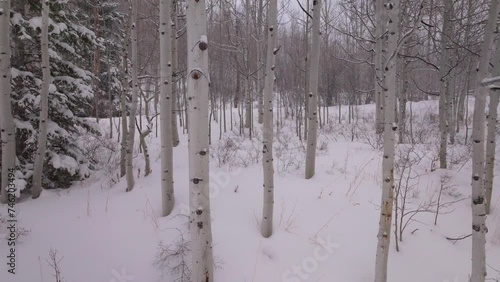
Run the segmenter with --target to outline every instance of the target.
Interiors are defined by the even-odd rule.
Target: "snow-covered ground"
[[[217,265],[215,282],[288,282],[311,281],[362,282],[373,280],[381,190],[381,151],[377,149],[372,127],[373,105],[358,107],[359,121],[355,124],[338,124],[336,107],[330,108],[331,122],[322,129],[318,144],[316,175],[310,180],[304,180],[304,146],[295,135],[292,121],[286,121],[275,138],[275,197],[274,234],[266,240],[259,233],[262,204],[262,174],[259,133],[250,141],[234,132],[227,132],[219,142],[218,123],[212,122],[211,173],[211,199],[214,252]],[[181,143],[174,151],[174,168],[176,207],[171,216],[161,217],[159,138],[149,137],[153,173],[145,178],[142,154],[136,153],[136,185],[133,191],[125,193],[125,178],[114,184],[117,172],[102,171],[66,190],[45,190],[39,199],[21,198],[17,204],[17,227],[26,230],[16,246],[16,274],[7,273],[8,242],[2,234],[0,244],[0,281],[15,282],[55,281],[53,270],[48,262],[50,249],[57,250],[61,275],[66,282],[140,282],[173,281],[180,276],[159,270],[154,264],[157,259],[160,244],[178,246],[182,240],[189,240],[187,220],[188,188],[187,135],[181,135]],[[456,241],[445,239],[471,234],[470,194],[470,161],[465,163],[468,155],[467,146],[457,145],[450,148],[451,170],[436,170],[436,146],[430,143],[439,136],[430,122],[437,114],[437,101],[414,103],[413,110],[415,115],[414,134],[428,144],[397,146],[398,156],[410,155],[412,173],[408,185],[406,215],[402,223],[407,225],[397,253],[392,234],[389,267],[389,282],[467,282],[470,269],[471,237]],[[488,277],[493,281],[500,281],[500,185],[494,187],[493,210],[488,219],[487,249]],[[435,226],[435,210],[440,188],[444,187],[440,201],[440,215]],[[8,208],[2,205],[0,213],[4,219]],[[7,233],[7,224],[3,221],[0,232]],[[460,134],[456,141],[464,142]],[[234,112],[235,122],[239,116]]]

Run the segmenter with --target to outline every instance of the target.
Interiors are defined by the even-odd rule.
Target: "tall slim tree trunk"
[[[305,50],[305,65],[304,88],[304,126],[303,128],[304,140],[307,140],[308,134],[308,120],[309,116],[308,113],[309,109],[308,102],[309,104],[310,84],[310,48],[309,23],[310,21],[308,16],[306,16],[305,33],[305,39],[306,43]],[[306,0],[306,9],[309,13],[310,5],[310,0]]]
[[[252,130],[252,104],[251,81],[250,57],[250,34],[251,36],[250,29],[250,0],[246,0],[245,4],[246,8],[245,7],[245,12],[246,22],[245,20],[246,28],[246,35],[245,58],[247,70],[245,92],[246,90],[246,102],[245,111],[246,109],[245,118],[245,127],[250,129],[249,130],[250,137]]]
[[[447,127],[449,134],[449,141],[451,145],[455,145],[456,130],[455,132],[456,124],[455,126],[456,120],[456,97],[455,93],[456,85],[456,79],[457,73],[456,68],[451,72],[453,73],[453,77],[451,79],[446,91],[447,95],[447,112],[448,116],[447,119],[448,127]]]
[[[171,11],[172,19],[171,44],[171,50],[172,72],[174,75],[170,81],[172,90],[172,95],[171,93],[172,101],[171,103],[172,107],[172,115],[171,119],[172,127],[172,133],[173,147],[177,147],[179,143],[179,136],[177,122],[177,117],[176,117],[178,109],[177,106],[178,93],[176,80],[177,80],[178,63],[177,48],[177,22],[177,0],[171,0],[172,7]]]
[[[263,57],[262,46],[262,36],[263,14],[263,0],[258,0],[257,27],[257,63],[258,63],[257,67],[262,68]],[[262,85],[264,82],[262,77],[265,70],[263,69],[259,69],[257,72],[257,82],[258,104],[258,123],[261,124],[263,123],[263,116],[264,112],[263,107],[263,90]]]
[[[384,73],[383,46],[383,37],[385,33],[386,17],[386,10],[384,7],[383,0],[374,0],[375,9],[376,13],[376,29],[375,34],[376,39],[375,52],[375,99],[376,105],[375,124],[376,134],[380,134],[383,133],[384,127],[384,99],[385,77]],[[339,111],[339,117],[340,115],[340,109]],[[340,107],[340,102],[338,106]]]
[[[209,185],[209,156],[208,152],[209,142],[208,124],[209,90],[209,77],[208,48],[205,6],[205,0],[187,0],[188,5],[186,17],[187,21],[187,37],[188,59],[187,76],[188,80],[187,89],[189,104],[189,141],[188,148],[189,154],[190,206],[190,226],[192,261],[192,269],[191,282],[214,282],[213,271],[212,235],[211,229]]]
[[[472,141],[473,139],[472,152],[472,191],[471,195],[472,213],[472,263],[471,282],[484,282],[486,274],[485,239],[485,235],[487,231],[485,220],[486,220],[484,182],[485,143],[484,145],[485,125],[485,108],[488,89],[481,86],[481,81],[488,76],[490,59],[492,49],[493,37],[499,9],[499,4],[500,0],[492,0],[490,9],[488,21],[486,25],[483,44],[481,50],[479,68],[477,75],[477,82],[475,92],[475,100],[473,118]]]
[[[450,82],[449,75],[449,51],[451,47],[449,38],[452,36],[452,30],[451,19],[453,11],[453,4],[452,0],[444,0],[444,7],[443,24],[441,36],[441,54],[439,75],[440,79],[439,113],[440,139],[439,160],[440,158],[440,168],[447,169],[447,151],[449,120],[448,116],[447,93],[448,86]]]
[[[97,45],[94,50],[93,67],[93,72],[94,76],[93,80],[94,102],[94,109],[96,118],[96,122],[99,123],[100,118],[99,105],[99,99],[100,97],[98,80],[100,72],[100,49]],[[94,28],[96,38],[99,38],[99,9],[101,4],[100,0],[95,0],[93,4]]]
[[[276,53],[275,49],[277,29],[277,0],[270,0],[268,11],[268,34],[266,66],[264,90],[264,102],[263,125],[263,173],[264,177],[263,192],[263,214],[261,226],[261,235],[266,238],[272,235],[273,214],[274,202],[274,185],[273,148],[273,101],[274,79],[275,76],[274,69]]]
[[[10,44],[10,0],[0,1],[0,29],[0,123],[2,154],[2,158],[1,162],[2,166],[1,173],[0,202],[7,203],[8,199],[7,194],[7,189],[9,185],[12,172],[15,169],[16,163],[15,127],[12,113],[11,96],[11,68],[10,57],[11,53]]]
[[[487,214],[490,214],[492,197],[494,173],[496,142],[497,116],[498,118],[497,110],[499,102],[500,88],[490,89],[490,98],[487,119],[487,129],[486,152],[486,156],[485,179],[484,183],[485,187],[485,209]],[[494,61],[494,76],[500,76],[500,43],[497,41]]]
[[[408,66],[409,62],[404,58],[401,66],[402,70],[401,81],[401,91],[399,94],[399,117],[398,121],[399,131],[398,140],[400,144],[404,143],[404,136],[406,132],[406,106],[408,98],[408,88],[409,84],[408,77]],[[408,50],[406,46],[403,46],[405,55],[408,55]]]
[[[109,124],[110,128],[109,139],[113,139],[113,98],[111,86],[111,77],[110,72],[111,74],[110,55],[110,48],[107,48],[107,56],[106,54],[107,62],[107,87],[108,97],[109,107],[108,105]]]
[[[48,1],[44,0],[41,0],[42,4],[42,17],[41,40],[42,69],[43,81],[40,93],[40,102],[41,108],[39,120],[39,132],[37,146],[37,150],[35,158],[33,177],[33,186],[31,192],[33,200],[34,199],[38,198],[42,191],[42,175],[45,156],[47,136],[48,103],[49,88],[51,76],[50,71],[48,40],[48,32],[49,10]]]
[[[127,124],[127,119],[126,98],[128,91],[129,86],[128,83],[128,53],[130,41],[131,15],[132,17],[131,9],[130,5],[129,8],[127,20],[127,24],[124,36],[122,54],[122,71],[121,69],[122,77],[122,85],[120,101],[121,121],[121,129],[122,133],[121,137],[120,154],[120,178],[126,175],[127,144],[128,135]]]
[[[319,78],[320,36],[321,0],[315,0],[313,3],[312,37],[311,53],[310,60],[309,94],[307,98],[308,100],[308,117],[309,125],[307,143],[307,150],[306,161],[305,178],[309,179],[313,177],[315,173],[315,163],[317,139],[318,121],[317,115],[318,107],[318,82]]]
[[[487,214],[490,214],[491,209],[492,193],[493,189],[494,167],[495,163],[496,141],[496,135],[497,113],[497,109],[499,102],[499,94],[500,88],[490,90],[490,99],[489,104],[487,129],[486,152],[486,156],[485,179],[484,183],[485,187],[485,210]],[[500,76],[500,44],[497,43],[494,61],[495,69],[495,76]]]
[[[388,30],[387,34],[388,58],[385,69],[386,69],[387,88],[385,92],[384,103],[384,109],[385,113],[384,117],[385,126],[383,134],[384,138],[383,169],[382,173],[383,177],[382,197],[379,224],[375,271],[375,282],[387,282],[387,271],[392,219],[394,196],[394,163],[395,141],[395,133],[397,129],[395,122],[395,110],[397,85],[396,84],[396,59],[398,46],[399,0],[393,0],[386,3],[387,14],[388,18]]]
[[[471,75],[472,71],[472,56],[470,56],[466,59],[467,65],[466,76],[466,80],[465,84],[467,85],[460,95],[458,104],[457,117],[457,126],[456,131],[459,132],[460,126],[460,122],[467,123],[464,117],[465,113],[465,100],[468,99],[470,80]],[[472,25],[473,5],[473,0],[467,0],[467,19],[465,27],[465,32],[464,37],[466,46],[469,44]]]
[[[127,147],[126,175],[127,177],[127,187],[126,191],[129,192],[134,188],[135,182],[133,174],[133,153],[135,137],[135,119],[137,111],[138,97],[138,71],[138,67],[137,32],[137,12],[138,0],[132,0],[131,39],[132,43],[132,58],[131,62],[132,84],[132,95],[130,112],[129,117],[129,125]]]

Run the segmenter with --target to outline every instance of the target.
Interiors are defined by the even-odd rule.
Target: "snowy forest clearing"
[[[275,198],[274,233],[268,240],[261,237],[259,230],[262,208],[262,176],[260,127],[257,123],[252,141],[239,135],[237,125],[219,140],[219,125],[212,120],[212,143],[210,151],[211,207],[215,269],[215,281],[248,281],[270,282],[321,281],[360,282],[369,281],[373,278],[381,189],[382,151],[377,149],[373,125],[374,105],[356,106],[357,121],[347,125],[347,107],[342,108],[344,120],[338,125],[337,107],[330,107],[330,122],[319,129],[316,174],[311,180],[304,180],[305,147],[294,133],[294,121],[285,120],[274,138],[275,164]],[[48,263],[50,249],[56,250],[61,274],[66,282],[133,281],[149,282],[162,281],[179,281],[180,273],[170,273],[165,267],[163,275],[157,264],[160,244],[177,248],[189,240],[188,226],[189,202],[188,183],[187,134],[180,134],[180,145],[174,149],[175,208],[170,216],[161,218],[160,158],[160,140],[153,133],[148,136],[152,173],[144,178],[143,154],[135,151],[134,170],[137,188],[125,194],[126,182],[124,178],[115,183],[119,149],[109,158],[110,150],[98,153],[102,159],[110,159],[108,173],[103,168],[89,179],[74,185],[68,190],[46,190],[37,201],[23,198],[16,204],[18,225],[23,228],[17,247],[17,273],[13,276],[3,270],[0,274],[0,281],[53,281],[54,271]],[[470,184],[471,166],[469,148],[463,145],[449,145],[449,170],[437,170],[438,148],[437,100],[413,103],[413,123],[416,145],[401,144],[396,147],[396,196],[406,194],[403,238],[396,253],[396,236],[391,242],[388,275],[391,282],[436,281],[467,282],[470,271],[471,238],[448,240],[470,235]],[[500,190],[495,185],[492,212],[487,218],[488,230],[486,248],[488,278],[492,281],[500,280]],[[8,253],[7,240],[1,240],[0,253]],[[1,233],[6,230],[5,213],[2,209]],[[181,263],[176,256],[169,265]],[[184,261],[189,264],[190,256],[186,252]],[[456,142],[462,142],[463,128]],[[439,207],[437,226],[435,211]],[[234,109],[233,114],[236,122],[238,114]],[[472,98],[469,108],[474,108]]]

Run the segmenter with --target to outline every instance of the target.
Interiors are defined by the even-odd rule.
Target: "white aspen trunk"
[[[149,104],[151,99],[147,93],[151,93],[150,92],[150,88],[151,84],[149,79],[147,79],[146,93],[139,91],[144,94],[142,96],[144,99],[145,116],[147,124],[146,126],[146,130],[142,132],[142,129],[139,129],[140,146],[142,150],[144,157],[145,162],[145,166],[144,177],[148,176],[151,172],[151,165],[149,152],[146,140],[147,136],[151,133],[152,126],[152,121],[149,114]]]
[[[120,178],[126,175],[127,144],[128,135],[127,124],[126,96],[129,88],[128,83],[128,53],[130,38],[131,12],[131,6],[129,6],[128,16],[126,30],[125,30],[122,53],[122,88],[120,100],[121,118],[121,129],[122,133],[121,137],[120,160]]]
[[[262,20],[263,12],[263,0],[258,0],[257,27],[257,58],[258,68],[262,68],[263,55],[262,52],[262,32],[263,18]],[[263,123],[263,117],[264,113],[263,104],[263,90],[262,86],[263,82],[263,78],[264,70],[257,70],[257,82],[258,104],[258,123],[261,124]]]
[[[152,171],[151,172],[150,157],[149,152],[146,140],[146,137],[151,133],[150,126],[145,132],[141,132],[139,138],[140,136],[140,145],[142,149],[145,160],[145,171],[144,175],[145,177],[149,175]]]
[[[308,105],[309,101],[310,77],[310,52],[309,47],[310,49],[309,22],[309,16],[306,16],[305,33],[306,46],[305,47],[305,62],[304,91],[304,133],[304,140],[307,140],[308,136],[308,122],[309,114],[308,116],[309,107]],[[309,12],[310,4],[310,0],[307,0],[305,9]]]
[[[39,120],[39,133],[37,143],[37,149],[34,166],[33,177],[33,184],[31,191],[32,198],[35,199],[39,197],[42,191],[42,175],[45,156],[47,137],[48,102],[49,89],[51,76],[50,73],[50,69],[48,49],[48,33],[49,11],[48,0],[41,0],[42,4],[42,17],[41,40],[42,69],[43,77],[43,81],[40,93],[40,102],[41,108]]]
[[[448,126],[447,128],[449,132],[449,141],[451,145],[455,145],[456,130],[455,132],[456,125],[455,127],[456,119],[456,97],[455,93],[456,85],[457,69],[455,68],[452,73],[453,73],[453,77],[452,77],[447,89],[446,94],[447,92],[447,105],[448,103],[447,111],[448,117],[447,115]]]
[[[460,122],[467,123],[464,117],[465,113],[465,109],[466,99],[468,99],[470,80],[472,69],[472,57],[469,56],[466,61],[467,62],[466,77],[466,82],[463,82],[468,86],[464,87],[465,89],[461,93],[459,98],[457,116],[457,132],[459,132],[460,126]],[[472,25],[473,4],[473,0],[468,0],[467,3],[467,16],[466,14],[467,19],[465,27],[465,32],[464,36],[466,45],[469,44]]]
[[[110,79],[111,68],[110,63],[110,48],[107,48],[107,52],[106,56],[107,60],[107,73],[108,71],[107,80],[107,84],[108,100],[109,104],[108,108],[109,120],[110,131],[109,135],[109,139],[113,139],[113,100],[111,88]]]
[[[440,82],[439,109],[440,144],[439,154],[440,164],[440,168],[447,169],[447,147],[449,127],[448,118],[447,91],[450,80],[449,77],[449,66],[448,66],[450,43],[449,37],[452,36],[451,31],[452,26],[450,21],[453,10],[453,2],[450,0],[444,0],[444,7],[443,24],[441,36],[441,49],[440,68],[439,72]]]
[[[485,201],[486,199],[485,207],[486,213],[490,214],[491,209],[492,193],[493,189],[494,167],[495,161],[496,141],[495,139],[496,135],[497,113],[497,109],[499,102],[499,89],[495,89],[490,91],[490,97],[488,117],[488,125],[486,149],[486,158],[485,181]],[[500,75],[499,59],[496,58],[495,75]],[[497,58],[499,58],[500,52],[497,52]],[[500,48],[496,47],[499,51]]]
[[[129,192],[134,188],[135,182],[133,174],[133,153],[135,137],[135,119],[137,111],[138,97],[138,90],[139,84],[138,86],[137,65],[138,61],[137,59],[138,55],[137,44],[137,10],[138,0],[132,0],[131,39],[132,58],[131,62],[132,84],[132,95],[130,111],[129,118],[129,125],[127,145],[126,171],[127,185],[126,191]]]
[[[477,74],[477,82],[475,92],[475,103],[474,107],[472,137],[473,142],[472,149],[472,161],[473,165],[472,172],[472,191],[471,195],[472,213],[472,263],[471,282],[484,282],[486,277],[485,236],[487,230],[486,223],[484,180],[485,144],[484,145],[485,125],[485,108],[488,91],[487,87],[481,87],[481,81],[488,76],[490,59],[492,49],[493,37],[498,14],[499,0],[492,0],[490,9],[488,21],[486,25],[484,39],[481,51],[479,68]]]
[[[487,119],[488,119],[487,126],[486,155],[485,180],[484,179],[485,191],[485,210],[487,214],[490,214],[492,197],[494,173],[495,158],[496,144],[496,127],[498,114],[497,109],[499,102],[499,93],[500,89],[497,88],[490,90],[490,98]],[[500,42],[497,41],[496,46],[495,56],[493,60],[494,68],[494,76],[500,76]]]
[[[250,29],[250,0],[245,0],[245,16],[246,32],[245,30],[246,35],[245,58],[247,70],[245,92],[246,92],[245,121],[245,127],[249,129],[250,138],[251,140],[252,124],[252,104],[251,81],[250,58],[250,34],[251,36]]]
[[[404,137],[406,129],[406,106],[408,98],[408,86],[409,82],[408,79],[408,68],[407,64],[410,62],[404,60],[402,65],[402,69],[401,90],[399,97],[399,117],[398,121],[399,127],[399,136],[398,136],[400,144],[404,143]]]
[[[160,0],[160,25],[159,29],[160,35],[160,97],[161,141],[161,171],[162,203],[162,212],[163,216],[169,215],[173,209],[174,205],[173,166],[173,146],[172,131],[173,123],[170,119],[175,117],[175,112],[173,112],[170,97],[174,95],[172,91],[174,87],[169,87],[172,82],[172,67],[171,62],[173,53],[171,52],[174,33],[174,28],[171,27],[171,5],[173,5],[172,0]]]
[[[213,261],[209,187],[209,140],[208,123],[209,91],[210,79],[209,74],[207,28],[206,21],[205,0],[188,0],[186,13],[187,27],[187,47],[188,51],[187,84],[189,128],[188,137],[190,196],[190,226],[192,261],[191,282],[213,282]]]
[[[491,199],[493,192],[493,180],[495,164],[495,157],[496,145],[495,140],[496,126],[498,122],[497,118],[498,116],[497,110],[498,106],[499,98],[498,88],[494,90],[490,91],[490,101],[488,115],[488,133],[486,139],[486,172],[485,176],[484,183],[486,194],[485,199],[486,197],[486,213],[490,215],[491,207]],[[495,69],[496,75],[500,75],[500,67],[496,66]],[[498,59],[496,59],[496,63],[500,66]],[[500,58],[500,52],[496,52],[499,54],[497,58]]]
[[[170,38],[171,36],[171,52],[172,70],[168,73],[173,73],[172,78],[169,80],[171,84],[171,93],[172,102],[171,100],[172,114],[171,120],[172,126],[172,134],[173,147],[177,147],[180,143],[177,123],[177,114],[178,110],[177,103],[178,95],[177,84],[176,79],[177,81],[178,61],[177,52],[178,48],[177,43],[177,0],[172,0],[171,7],[171,14],[172,28]]]
[[[1,173],[0,202],[7,203],[8,199],[7,194],[7,189],[9,185],[12,173],[8,170],[15,169],[16,163],[15,127],[12,113],[11,96],[11,67],[10,58],[11,54],[10,43],[10,0],[0,1],[0,124],[2,151],[2,166]]]
[[[376,134],[380,134],[383,133],[384,127],[384,103],[383,96],[384,98],[385,78],[384,74],[383,45],[383,36],[385,32],[386,18],[386,10],[384,7],[383,0],[374,0],[375,4],[376,20],[376,28],[375,35],[376,39],[375,52],[375,99],[376,105],[375,124]],[[340,115],[340,109],[339,111],[339,117]],[[339,105],[340,108],[340,102]]]
[[[93,72],[94,76],[93,80],[94,102],[94,109],[96,118],[96,122],[99,123],[100,118],[99,99],[100,94],[98,85],[98,81],[100,69],[100,48],[96,46],[94,50],[93,67]],[[93,26],[96,38],[99,38],[99,8],[101,4],[99,0],[92,1],[93,9],[93,15],[94,19]]]
[[[268,11],[268,27],[267,52],[263,99],[263,105],[264,109],[263,116],[263,172],[264,179],[263,190],[263,211],[261,227],[261,235],[266,238],[272,236],[274,197],[274,185],[273,148],[273,96],[275,73],[275,61],[277,50],[275,50],[277,29],[277,0],[270,0]]]
[[[392,217],[394,197],[394,163],[395,141],[395,133],[397,130],[397,125],[395,122],[395,117],[396,93],[397,89],[396,80],[396,59],[398,46],[399,0],[394,0],[386,2],[388,21],[387,43],[388,47],[388,60],[386,63],[386,76],[387,88],[385,92],[384,103],[384,119],[385,125],[383,134],[384,138],[383,169],[382,167],[383,183],[381,205],[379,224],[375,271],[375,282],[386,282],[391,230]]]
[[[314,0],[313,3],[312,38],[311,53],[310,60],[309,81],[308,108],[308,120],[309,126],[308,130],[306,163],[305,178],[309,179],[313,177],[315,173],[315,163],[317,139],[318,121],[317,115],[318,107],[318,89],[320,45],[320,28],[321,6],[321,0]]]

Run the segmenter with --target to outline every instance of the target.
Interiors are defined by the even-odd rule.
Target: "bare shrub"
[[[467,144],[469,145],[460,145],[450,146],[448,152],[448,158],[449,168],[452,169],[459,168],[463,166],[470,158],[471,156],[472,148],[471,144]]]
[[[274,148],[275,156],[277,160],[277,164],[276,164],[278,173],[290,172],[294,170],[298,170],[303,165],[305,158],[305,149],[303,145],[293,136],[288,133],[282,132],[277,132],[275,140]]]
[[[86,134],[81,136],[82,144],[86,156],[94,165],[94,170],[104,174],[106,181],[108,181],[109,186],[119,181],[119,176],[116,175],[116,171],[119,167],[120,163],[120,144],[117,143],[116,140],[107,138],[105,134],[99,135]],[[102,175],[98,175],[97,178],[102,178]]]
[[[54,273],[53,275],[55,279],[55,282],[63,282],[64,280],[61,275],[61,271],[60,262],[62,261],[63,257],[58,258],[57,251],[57,250],[50,249],[49,253],[49,257],[46,261],[48,265],[52,268]]]
[[[186,240],[181,232],[179,231],[180,234],[178,238],[173,241],[173,243],[166,245],[160,242],[158,247],[159,249],[153,264],[160,270],[164,273],[166,272],[174,277],[172,281],[175,282],[191,282],[190,275],[191,277],[191,271],[189,263],[191,255],[190,254],[190,241]]]
[[[235,160],[237,152],[239,149],[241,142],[235,138],[225,135],[220,141],[215,144],[211,145],[210,152],[210,156],[216,161],[217,167],[222,167],[223,165],[227,165],[231,163]]]

